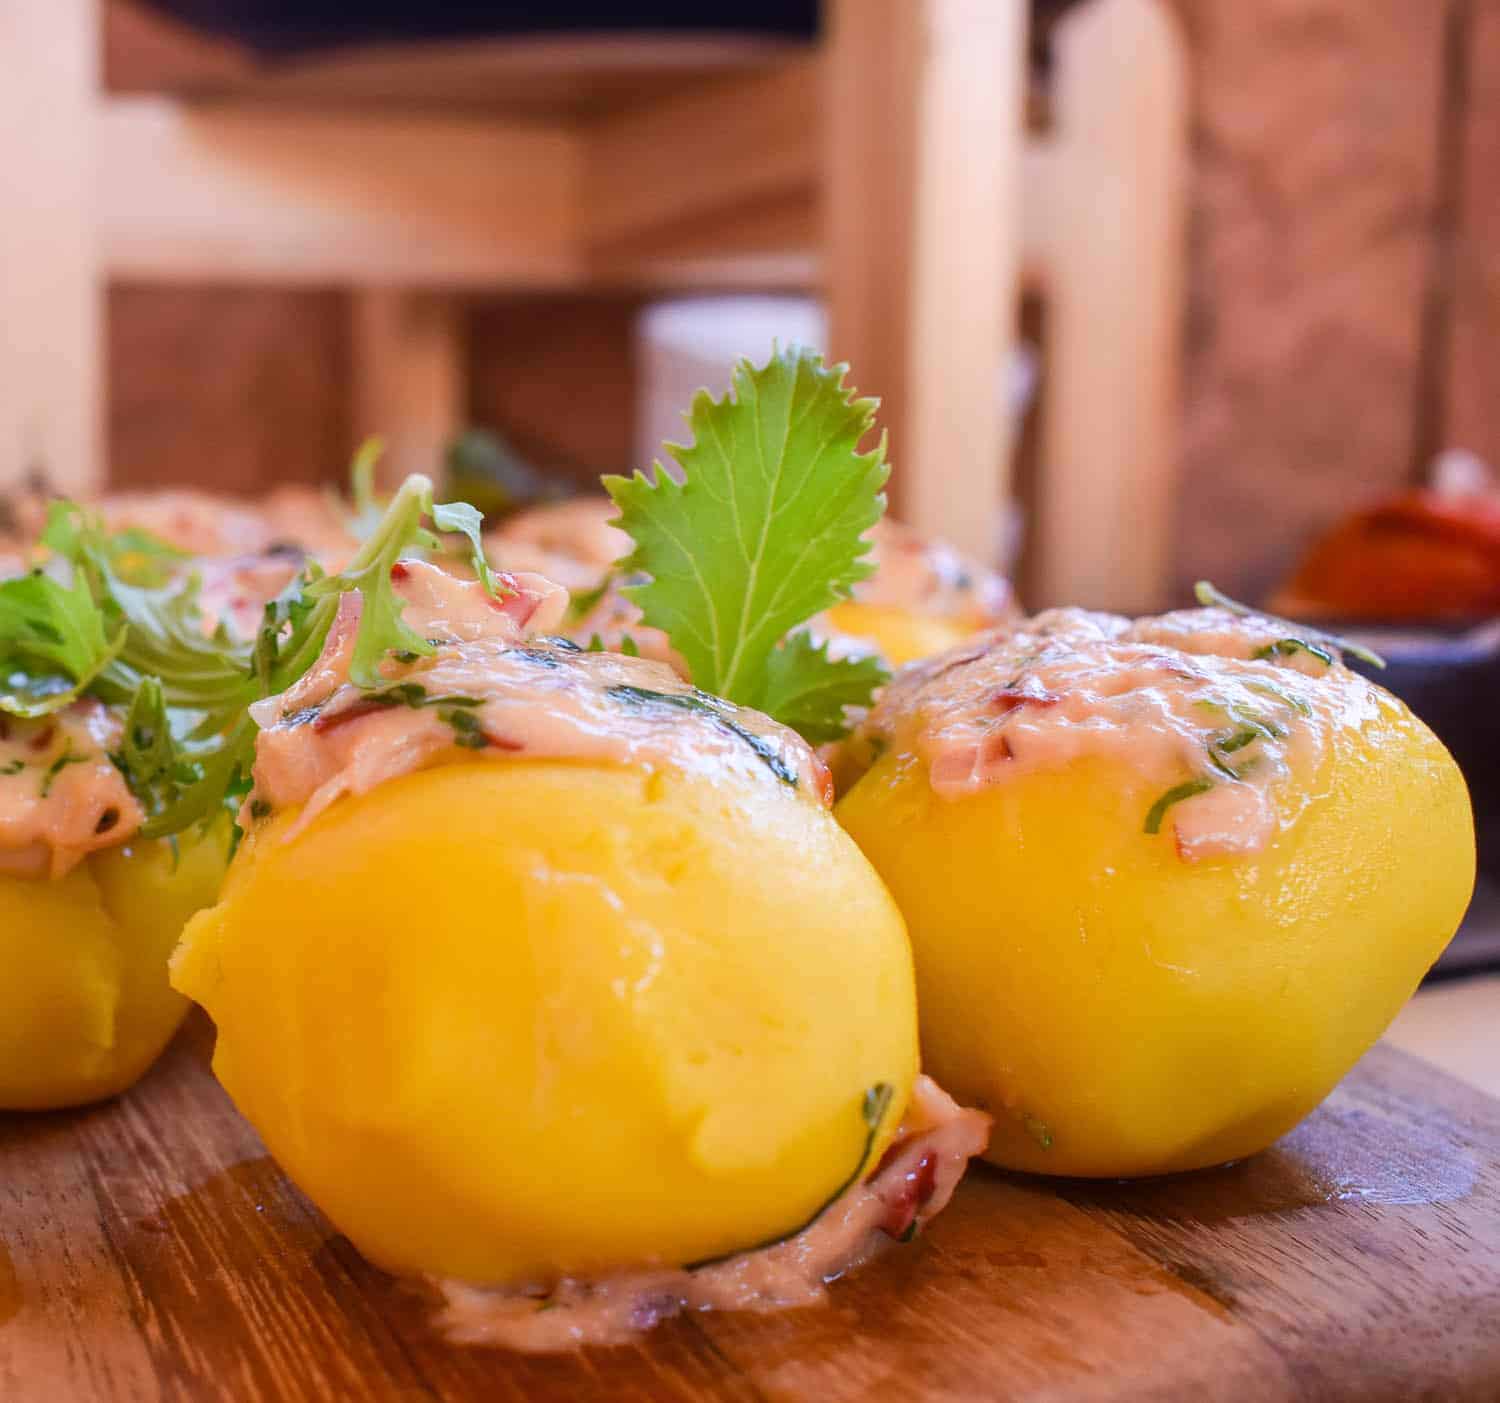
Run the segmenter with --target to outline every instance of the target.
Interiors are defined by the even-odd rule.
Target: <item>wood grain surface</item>
[[[0,1118],[0,1397],[10,1403],[386,1400],[962,1400],[1495,1400],[1500,1389],[1500,1104],[1401,1053],[1378,1048],[1307,1124],[1270,1151],[1236,1168],[1131,1185],[1044,1182],[976,1170],[924,1239],[834,1286],[829,1307],[770,1315],[704,1315],[667,1323],[639,1345],[542,1360],[444,1345],[429,1328],[426,1303],[367,1264],[285,1179],[207,1071],[207,1027],[195,1024],[133,1095],[89,1111]]]

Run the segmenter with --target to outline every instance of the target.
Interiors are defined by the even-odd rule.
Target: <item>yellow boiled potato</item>
[[[971,636],[975,630],[957,620],[893,606],[843,601],[829,607],[824,617],[834,630],[871,642],[886,661],[894,668],[939,653]]]
[[[878,1154],[900,1116],[916,1071],[915,1001],[904,924],[883,886],[831,815],[778,785],[582,763],[519,761],[463,763],[417,772],[339,802],[289,837],[293,814],[278,815],[245,844],[216,907],[190,923],[173,967],[175,985],[207,1007],[218,1027],[215,1071],[285,1168],[365,1254],[389,1269],[501,1283],[652,1262],[685,1263],[746,1247],[801,1226],[862,1164],[869,1138],[861,1107],[869,1087],[890,1084],[893,1101],[870,1154]]]
[[[1458,926],[1475,878],[1472,819],[1463,778],[1437,739],[1400,703],[1382,693],[1374,720],[1338,730],[1319,772],[1296,774],[1277,797],[1285,825],[1268,848],[1252,857],[1183,862],[1168,838],[1142,833],[1142,817],[1158,793],[1121,763],[1086,757],[1054,772],[1035,772],[954,801],[933,794],[922,760],[893,750],[844,797],[838,816],[884,877],[907,919],[917,964],[924,1065],[959,1101],[989,1107],[998,1116],[988,1158],[1003,1166],[1055,1174],[1122,1177],[1185,1170],[1230,1161],[1268,1146],[1314,1108],[1384,1030]]]
[[[159,1055],[190,1005],[167,984],[167,960],[189,915],[213,902],[224,870],[226,843],[222,831],[201,840],[181,839],[179,861],[165,842],[137,842],[93,854],[59,880],[0,877],[0,1110],[46,1109],[83,1104],[119,1093],[139,1078]]]

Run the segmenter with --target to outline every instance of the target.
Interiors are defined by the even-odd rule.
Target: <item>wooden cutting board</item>
[[[286,1180],[213,1080],[206,1064],[208,1032],[196,1024],[133,1095],[91,1111],[0,1117],[0,1398],[9,1403],[391,1400],[650,1400],[1192,1400],[1500,1400],[1500,1104],[1399,1053],[1377,1048],[1307,1124],[1270,1151],[1236,1168],[1131,1185],[1042,1182],[976,1169],[926,1237],[834,1287],[829,1307],[780,1314],[699,1316],[667,1323],[637,1346],[544,1360],[446,1346],[428,1329],[426,1304],[365,1263]]]

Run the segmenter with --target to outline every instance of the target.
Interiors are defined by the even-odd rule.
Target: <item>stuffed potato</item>
[[[188,916],[214,899],[228,848],[224,830],[181,838],[177,845],[136,839],[142,813],[105,753],[119,721],[98,703],[83,702],[47,721],[6,721],[0,743],[0,966],[0,1110],[48,1109],[85,1103],[122,1092],[148,1069],[179,1024],[189,1004],[167,986],[166,962]]]
[[[839,805],[839,817],[885,879],[907,919],[916,956],[925,1064],[956,1095],[997,1113],[989,1158],[1008,1167],[1069,1175],[1126,1176],[1184,1170],[1233,1160],[1267,1146],[1312,1109],[1381,1033],[1455,930],[1475,875],[1472,826],[1464,782],[1441,744],[1401,703],[1348,670],[1320,644],[1284,637],[1286,627],[1204,611],[1136,623],[1060,610],[999,641],[946,654],[899,676],[872,714],[861,741],[868,770]]]
[[[391,675],[399,705],[347,682],[351,632],[341,624],[302,683],[257,712],[261,725],[247,839],[217,905],[190,922],[172,968],[175,986],[207,1007],[219,1028],[215,1070],[273,1152],[364,1253],[396,1271],[511,1286],[721,1257],[796,1231],[880,1158],[902,1119],[918,1069],[910,950],[891,898],[827,809],[826,773],[806,745],[776,724],[686,688],[665,666],[524,635],[553,623],[562,603],[542,580],[520,577],[503,603],[427,565],[401,565],[407,621],[447,643]]]

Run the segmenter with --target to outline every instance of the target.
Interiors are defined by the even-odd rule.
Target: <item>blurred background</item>
[[[1013,575],[1023,601],[1144,610],[1184,603],[1204,575],[1233,595],[1369,633],[1393,653],[1388,681],[1442,732],[1469,771],[1493,874],[1500,747],[1500,495],[1500,0],[764,0],[753,6],[558,0],[546,7],[474,0],[10,0],[0,8],[0,486],[39,478],[68,491],[183,484],[248,495],[280,483],[342,483],[354,443],[383,432],[390,475],[443,462],[522,495],[579,487],[648,461],[698,384],[723,385],[733,358],[797,339],[851,362],[853,383],[884,400],[899,515]],[[1464,944],[1469,963],[1500,958],[1494,929]]]

